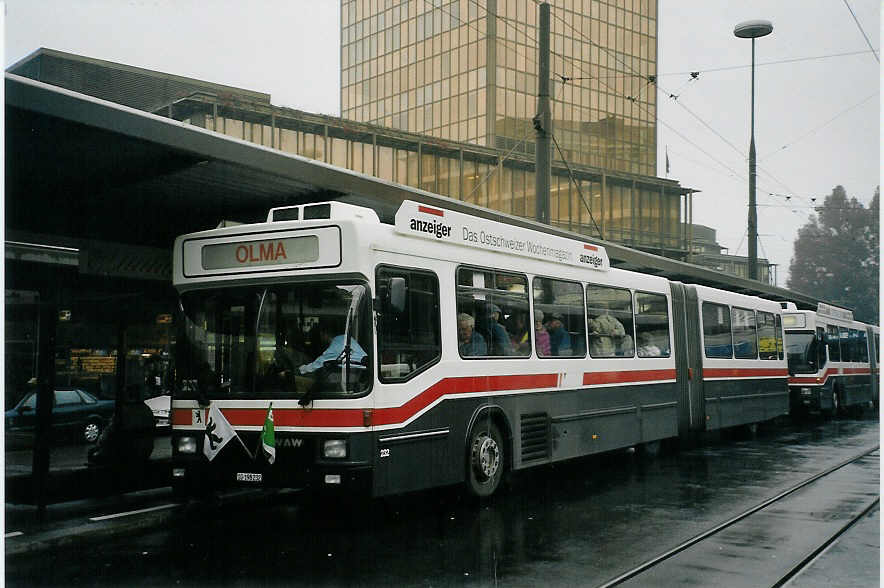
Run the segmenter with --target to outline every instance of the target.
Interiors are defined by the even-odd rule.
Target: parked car
[[[170,408],[171,398],[169,394],[165,394],[144,400],[144,403],[151,409],[156,427],[168,427],[170,424]]]
[[[51,422],[53,433],[71,433],[81,442],[94,443],[110,420],[116,403],[112,400],[98,399],[93,395],[80,389],[57,389],[54,393]],[[36,392],[30,392],[16,406],[5,413],[6,434],[19,435],[34,431],[36,423],[36,406],[37,396]]]

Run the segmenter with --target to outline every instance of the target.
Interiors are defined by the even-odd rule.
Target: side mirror
[[[400,313],[404,312],[405,308],[406,296],[407,289],[405,279],[401,277],[391,277],[389,287],[389,305],[395,312]]]

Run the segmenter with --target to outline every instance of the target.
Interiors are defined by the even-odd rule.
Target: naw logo
[[[277,447],[298,448],[302,447],[304,444],[304,440],[300,438],[282,438],[278,439],[276,443]]]

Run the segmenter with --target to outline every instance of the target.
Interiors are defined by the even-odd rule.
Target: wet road
[[[510,493],[483,505],[471,504],[452,489],[368,502],[347,509],[336,503],[307,502],[297,494],[226,501],[223,506],[190,505],[167,527],[98,543],[83,543],[49,553],[6,557],[6,585],[14,586],[52,585],[233,586],[596,586],[819,472],[879,443],[878,419],[848,420],[764,428],[755,439],[730,439],[646,461],[624,452],[519,474]],[[807,538],[796,521],[774,514],[763,529],[773,545],[757,540],[759,528],[737,530],[720,540],[741,546],[734,556],[721,561],[701,555],[676,578],[697,585],[765,585],[756,562],[797,548],[795,540]],[[840,506],[825,506],[832,491],[861,496],[869,493],[868,469],[845,470],[834,485],[840,488],[802,497],[822,521],[838,519]],[[815,563],[817,578],[825,578],[840,561],[838,543]],[[850,562],[855,572],[878,583],[878,555]],[[877,555],[870,533],[852,540]],[[634,581],[632,585],[667,585],[666,576]],[[824,510],[814,511],[814,501]]]

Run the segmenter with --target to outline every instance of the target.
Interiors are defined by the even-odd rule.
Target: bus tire
[[[467,472],[467,483],[470,494],[479,498],[489,497],[496,492],[503,478],[506,461],[505,448],[503,437],[495,423],[487,419],[474,424],[469,436]]]
[[[836,419],[842,412],[841,397],[839,387],[835,386],[834,385],[832,395],[832,407],[831,416]]]

